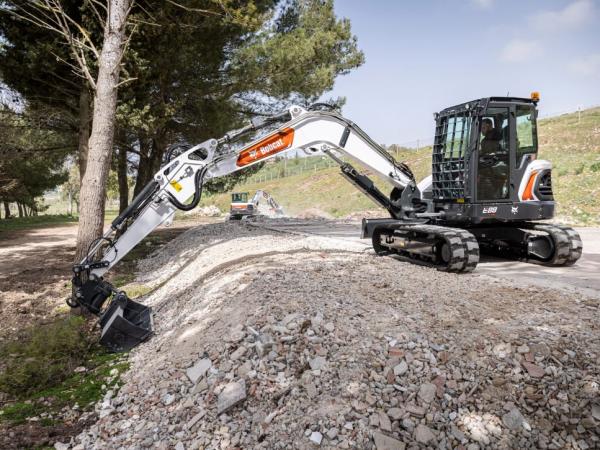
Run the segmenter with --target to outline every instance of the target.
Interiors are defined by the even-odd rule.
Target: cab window
[[[525,155],[537,155],[537,135],[535,114],[534,109],[528,106],[517,106],[516,113],[516,134],[517,138],[516,147],[516,166],[519,167],[522,165]]]

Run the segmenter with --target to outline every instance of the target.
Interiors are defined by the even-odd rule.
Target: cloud
[[[473,4],[482,9],[488,9],[492,7],[494,2],[494,0],[471,0]]]
[[[539,42],[525,39],[513,39],[507,43],[505,47],[502,49],[500,57],[502,61],[509,62],[521,62],[533,59],[541,54],[542,48]]]
[[[568,65],[569,70],[574,73],[578,75],[589,76],[600,75],[600,53],[596,53],[587,56],[573,61]]]
[[[553,32],[572,29],[579,27],[590,21],[593,17],[595,12],[594,5],[592,0],[577,0],[561,10],[555,11],[542,11],[530,17],[530,22],[533,27],[539,31],[548,31]]]

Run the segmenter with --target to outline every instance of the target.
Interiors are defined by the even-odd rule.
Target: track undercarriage
[[[458,273],[473,272],[479,261],[480,253],[505,259],[515,260],[549,266],[566,266],[574,264],[581,256],[582,242],[577,232],[571,228],[560,225],[528,222],[501,226],[468,228],[462,228],[419,223],[390,219],[372,219],[363,221],[363,237],[371,237],[374,250],[379,255],[392,255],[416,264],[433,267],[441,271]]]

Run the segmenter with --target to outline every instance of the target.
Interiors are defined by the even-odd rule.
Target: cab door
[[[514,151],[511,144],[514,140],[510,104],[491,104],[480,118],[477,151],[477,176],[476,181],[477,189],[476,202],[485,203],[510,202],[513,188],[511,181],[511,155]]]
[[[511,199],[516,202],[520,201],[518,192],[529,163],[536,159],[538,150],[536,116],[536,110],[534,105],[530,104],[513,104],[511,107],[511,126],[514,131],[511,141],[515,147],[511,152]]]

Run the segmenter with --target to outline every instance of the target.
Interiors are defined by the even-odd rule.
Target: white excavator
[[[258,189],[249,201],[249,192],[236,192],[232,193],[231,198],[229,220],[241,220],[253,217],[260,216],[266,209],[269,216],[276,217],[280,217],[284,216],[284,212],[282,208],[268,192]]]
[[[554,210],[551,181],[551,163],[537,158],[537,94],[531,98],[493,97],[476,100],[445,109],[435,115],[436,131],[432,157],[432,174],[418,183],[407,165],[397,161],[355,124],[326,104],[316,104],[306,108],[294,106],[277,115],[255,118],[246,126],[193,146],[177,146],[170,149],[164,165],[145,188],[113,222],[105,234],[90,245],[88,255],[74,267],[73,294],[67,303],[72,307],[81,306],[100,316],[101,343],[113,351],[125,351],[152,335],[152,311],[112,286],[102,277],[157,226],[171,224],[177,210],[191,210],[199,204],[204,182],[247,168],[287,151],[322,152],[339,164],[342,175],[389,213],[391,218],[362,220],[362,238],[371,238],[375,252],[450,272],[470,272],[478,265],[480,251],[496,256],[552,266],[573,265],[581,255],[582,244],[578,234],[571,228],[537,221],[552,218]],[[347,162],[356,161],[392,186],[389,196],[378,189],[370,178]],[[236,146],[234,141],[265,128],[270,130],[247,145]]]

